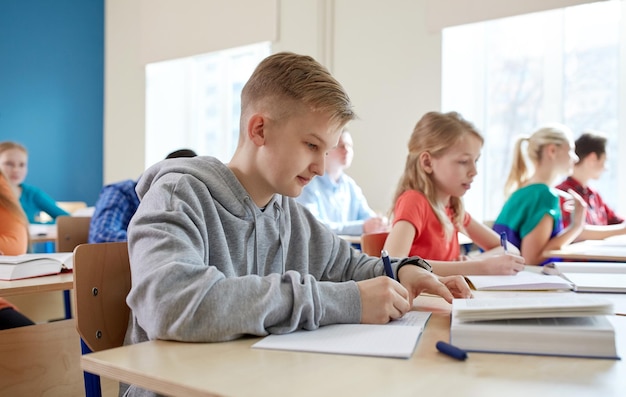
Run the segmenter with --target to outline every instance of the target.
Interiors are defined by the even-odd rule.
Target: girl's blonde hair
[[[0,188],[0,207],[6,208],[10,214],[16,218],[28,229],[28,221],[26,216],[22,208],[16,195],[14,195],[10,184],[7,178],[0,169],[0,179],[2,179],[1,184],[6,186],[7,190]]]
[[[10,141],[3,141],[5,142],[0,142],[0,154],[1,154],[6,151],[13,149],[18,149],[22,151],[26,154],[28,154],[26,147],[18,143]]]
[[[463,219],[465,215],[462,201],[460,197],[451,197],[449,203],[441,203],[437,202],[436,189],[432,175],[425,172],[420,165],[420,157],[422,153],[427,152],[434,158],[440,157],[466,134],[470,134],[476,137],[483,143],[484,139],[472,123],[468,122],[457,112],[442,113],[436,112],[428,112],[417,123],[409,140],[408,147],[408,153],[404,172],[398,184],[393,200],[394,206],[402,193],[408,190],[415,190],[421,192],[427,199],[439,221],[442,225],[447,239],[452,237],[455,225],[459,230],[463,230]],[[452,210],[452,223],[447,215],[446,206]],[[391,217],[394,211],[392,207]]]
[[[528,182],[534,170],[529,167],[528,160],[535,168],[541,163],[543,148],[547,145],[552,144],[559,145],[571,142],[573,134],[569,128],[561,124],[550,124],[539,129],[529,136],[521,136],[517,138],[514,148],[511,169],[504,188],[505,197],[509,196],[516,190]],[[522,146],[526,143],[525,147]]]

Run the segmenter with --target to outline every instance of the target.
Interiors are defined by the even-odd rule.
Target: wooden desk
[[[247,338],[225,343],[186,343],[162,341],[152,341],[85,355],[80,360],[84,370],[174,396],[198,396],[217,395],[240,396],[447,396],[487,396],[527,397],[531,395],[576,397],[581,396],[622,396],[626,387],[626,364],[622,361],[591,359],[470,353],[467,362],[457,361],[436,351],[435,344],[437,340],[449,340],[449,305],[438,297],[419,297],[416,306],[419,310],[434,311],[412,358],[408,360],[252,349],[251,345],[260,338]],[[626,317],[612,317],[617,328],[619,354],[626,358]]]
[[[613,240],[590,240],[571,244],[559,250],[546,251],[544,254],[548,257],[553,257],[572,260],[607,261],[626,262],[626,244],[617,243]]]
[[[0,280],[0,296],[5,297],[16,295],[20,295],[40,292],[72,290],[73,286],[73,273],[69,272],[59,274],[32,278],[8,281]]]
[[[56,241],[57,231],[56,224],[30,224],[29,227],[30,243],[42,242],[52,242]]]
[[[0,331],[0,395],[36,395],[57,396],[84,396],[83,373],[80,367],[80,339],[73,319],[38,324]],[[0,296],[7,297],[53,291],[71,290],[73,286],[73,273],[62,273],[55,275],[8,281],[0,280]]]

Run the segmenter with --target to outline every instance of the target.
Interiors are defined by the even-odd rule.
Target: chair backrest
[[[89,228],[91,217],[58,216],[56,220],[57,233],[56,246],[56,252],[72,252],[77,245],[83,244],[88,242]]]
[[[126,297],[130,291],[131,281],[128,247],[126,242],[113,242],[108,243],[84,244],[77,246],[74,251],[73,271],[74,275],[74,288],[76,299],[76,316],[77,330],[89,348],[93,351],[99,351],[123,345],[124,339],[129,319],[130,310],[126,303]]]
[[[385,242],[389,232],[379,232],[377,233],[366,233],[361,236],[361,250],[362,252],[372,256],[380,256]]]

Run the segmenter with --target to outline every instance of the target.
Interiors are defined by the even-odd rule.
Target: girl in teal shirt
[[[515,144],[512,167],[505,186],[505,193],[508,198],[494,224],[493,229],[499,233],[505,232],[510,243],[518,247],[527,264],[532,265],[543,265],[549,259],[543,255],[544,251],[558,249],[572,242],[583,231],[586,208],[584,200],[575,192],[565,193],[553,187],[559,176],[569,174],[577,158],[574,152],[574,143],[571,131],[563,125],[548,125],[536,131],[530,136],[520,137]],[[564,229],[559,202],[559,195],[566,195],[570,206],[573,206],[572,223]],[[532,174],[523,154],[523,150],[532,164]]]
[[[41,223],[39,217],[41,212],[47,213],[53,220],[62,215],[69,215],[69,213],[57,206],[55,200],[42,190],[36,187],[22,183],[27,175],[28,155],[26,148],[22,145],[14,142],[0,142],[0,166],[2,170],[19,193],[19,201],[28,219],[29,223]]]

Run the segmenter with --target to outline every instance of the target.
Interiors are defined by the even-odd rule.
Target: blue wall
[[[25,182],[40,187],[58,201],[86,201],[90,206],[95,203],[102,185],[103,165],[103,97],[104,61],[104,0],[0,0],[0,141],[13,140],[25,145],[29,151],[29,171]]]

